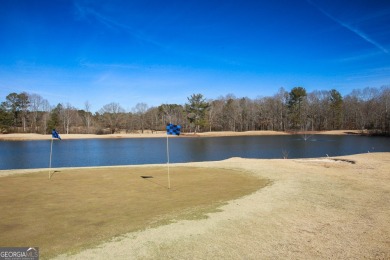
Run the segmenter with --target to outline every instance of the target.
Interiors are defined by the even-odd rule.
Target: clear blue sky
[[[81,108],[88,99],[94,111],[111,102],[119,102],[127,111],[141,101],[153,106],[168,103],[184,104],[192,93],[202,93],[207,98],[214,98],[231,93],[239,97],[271,96],[282,86],[288,91],[300,85],[308,91],[338,89],[344,96],[353,90],[368,87],[379,87],[390,84],[390,0],[335,0],[215,1],[182,0],[178,1],[116,0],[105,1],[93,0],[0,0],[0,100],[4,100],[7,93],[24,91],[41,95],[53,105],[62,102]]]

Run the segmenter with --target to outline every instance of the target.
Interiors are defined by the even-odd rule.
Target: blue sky
[[[201,93],[207,98],[214,99],[222,95],[231,94],[242,97],[272,96],[282,86],[288,91],[297,86],[303,86],[308,91],[337,89],[344,95],[355,89],[367,87],[379,87],[390,84],[390,0],[334,0],[216,1],[182,1],[112,0],[108,1],[90,0],[47,0],[0,0],[0,98],[2,102],[9,93],[24,91],[41,95],[54,105],[62,101],[82,109],[86,100],[90,101],[94,111],[111,102],[118,102],[128,111],[140,101],[152,106],[168,103],[184,104],[192,93]]]

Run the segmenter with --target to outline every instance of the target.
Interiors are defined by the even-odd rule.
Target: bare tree
[[[231,94],[230,94],[225,97],[224,107],[223,105],[222,112],[223,126],[225,130],[232,131],[236,131],[237,127],[237,124],[239,120],[238,116],[239,114],[239,106],[235,96]]]
[[[149,125],[152,132],[159,130],[157,129],[162,129],[162,125],[160,121],[159,120],[159,109],[156,107],[152,107],[150,108],[149,108],[145,115],[147,122],[148,126]]]
[[[381,114],[381,120],[380,118],[381,124],[381,128],[383,133],[385,133],[390,134],[390,85],[386,86],[382,86],[380,92],[381,92],[380,96]]]
[[[217,130],[224,130],[223,125],[223,112],[224,102],[223,97],[221,97],[217,99],[210,102],[210,110],[208,113],[210,132],[212,129]]]
[[[209,130],[211,133],[215,119],[217,112],[215,104],[213,100],[209,100],[207,101],[210,105],[210,106],[207,112],[206,110],[207,123],[209,127]]]
[[[301,87],[293,88],[290,93],[281,88],[274,96],[251,99],[246,97],[238,98],[231,94],[206,101],[201,94],[195,94],[188,98],[188,102],[185,106],[176,104],[166,104],[149,109],[146,103],[139,103],[132,109],[133,113],[125,113],[123,108],[117,103],[111,103],[106,105],[93,115],[91,111],[91,106],[89,102],[85,102],[84,110],[78,110],[69,103],[50,107],[49,102],[37,94],[17,93],[12,93],[6,96],[5,101],[0,103],[0,125],[3,131],[12,132],[27,131],[45,134],[54,127],[64,133],[76,132],[85,133],[92,133],[91,126],[100,126],[108,128],[112,134],[121,129],[143,131],[147,129],[155,130],[164,129],[165,124],[170,122],[183,125],[183,130],[191,128],[195,130],[223,131],[274,130],[285,131],[293,128],[303,130],[358,129],[366,129],[373,133],[390,133],[390,85],[379,88],[368,87],[364,89],[353,90],[350,94],[343,96],[336,90],[317,90],[307,94],[305,89]]]
[[[330,98],[329,91],[313,91],[307,95],[307,113],[306,111],[307,119],[307,123],[304,130],[321,130],[328,129],[328,125],[330,109]]]
[[[139,127],[141,128],[141,132],[144,133],[145,123],[145,113],[147,112],[148,106],[146,103],[137,103],[133,110],[137,116],[139,121]]]
[[[29,103],[29,97],[27,93],[25,92],[23,92],[18,95],[20,107],[21,115],[22,122],[23,132],[26,132],[27,124],[27,118]]]
[[[104,126],[110,128],[110,132],[113,134],[123,126],[124,120],[124,114],[125,110],[118,104],[120,103],[110,103],[108,104],[103,106],[99,111],[101,115],[102,122]]]
[[[283,87],[278,90],[278,93],[274,95],[275,105],[275,112],[277,115],[277,119],[275,124],[278,126],[274,129],[277,130],[284,131],[286,130],[287,122],[287,107],[288,93]]]
[[[184,109],[182,105],[174,104],[164,104],[158,107],[159,115],[160,119],[161,117],[161,125],[164,126],[168,123],[172,123],[179,124],[183,126],[186,122]]]
[[[40,95],[34,94],[28,94],[30,103],[29,104],[29,108],[30,114],[29,112],[30,122],[30,130],[34,132],[38,132],[38,118],[40,111],[41,113],[43,109],[42,107],[43,103],[43,99]]]
[[[48,124],[50,116],[51,108],[50,104],[49,103],[46,99],[43,99],[42,104],[42,113],[41,120],[40,124],[41,128],[40,132],[43,134],[45,134],[48,130]]]
[[[77,110],[69,103],[67,103],[65,107],[64,107],[62,111],[64,127],[66,134],[69,134],[71,125],[73,124],[76,119],[77,115]]]
[[[86,133],[88,134],[90,133],[90,129],[92,121],[91,105],[88,100],[84,104],[84,108],[83,119],[86,129]]]

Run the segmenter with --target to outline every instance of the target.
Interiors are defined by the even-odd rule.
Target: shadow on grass
[[[139,176],[142,178],[147,181],[162,187],[168,189],[168,187],[164,185],[152,180],[153,178],[153,176]]]
[[[51,179],[54,175],[56,173],[62,172],[58,170],[54,170],[53,172],[49,172],[49,179]]]

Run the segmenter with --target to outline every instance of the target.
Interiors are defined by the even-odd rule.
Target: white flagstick
[[[49,179],[51,179],[51,168],[52,154],[53,139],[53,136],[51,139],[50,157],[49,168]]]
[[[167,131],[167,159],[168,175],[168,189],[170,189],[170,175],[169,160],[169,137],[168,137],[169,135]]]

